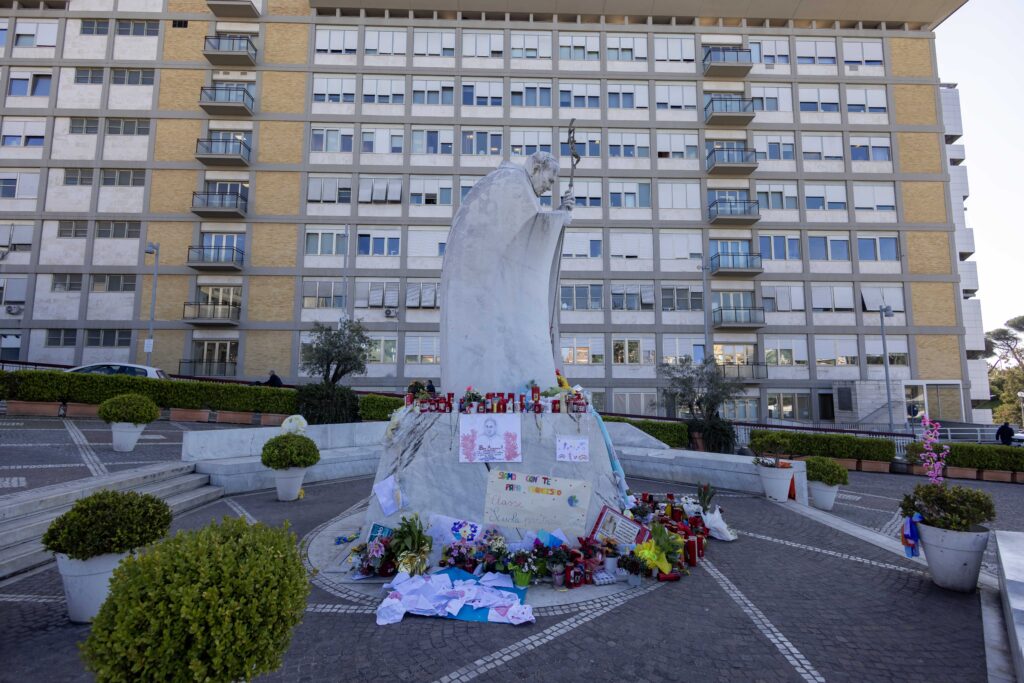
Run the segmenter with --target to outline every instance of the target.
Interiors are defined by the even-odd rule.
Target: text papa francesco
[[[525,491],[538,494],[546,495],[561,496],[563,492],[559,489],[549,487],[531,486],[524,487],[519,484],[507,483],[504,490],[510,492],[518,492]],[[552,478],[540,475],[525,475],[525,478],[528,483],[535,483],[550,484]],[[517,478],[517,473],[509,472],[499,472],[498,478],[508,481],[515,481]]]

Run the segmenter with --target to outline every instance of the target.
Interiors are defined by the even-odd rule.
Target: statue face
[[[557,161],[550,154],[544,153],[537,153],[531,156],[531,160],[536,164],[530,172],[530,178],[532,186],[536,195],[541,196],[553,187],[558,175],[559,169]]]

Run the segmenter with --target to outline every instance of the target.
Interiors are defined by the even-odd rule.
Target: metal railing
[[[759,218],[759,203],[755,200],[724,200],[720,199],[713,202],[709,205],[709,219],[713,219],[717,217],[742,217]]]
[[[237,156],[241,156],[248,164],[251,156],[251,148],[244,140],[238,139],[216,139],[202,138],[197,140],[196,149],[196,155]]]
[[[861,429],[848,429],[840,428],[835,425],[812,426],[808,425],[782,424],[773,422],[765,423],[756,423],[733,421],[732,424],[736,432],[738,445],[749,446],[750,442],[750,435],[753,430],[794,431],[801,432],[843,434],[860,437],[879,438],[887,439],[893,442],[895,446],[897,459],[904,460],[906,456],[906,446],[917,440],[915,434]]]
[[[235,103],[242,104],[250,110],[254,109],[254,99],[247,89],[225,86],[207,86],[201,88],[200,99],[200,103]]]
[[[715,114],[754,114],[753,99],[738,98],[712,97],[706,105],[704,110],[706,119]]]
[[[706,158],[708,171],[718,165],[749,165],[757,163],[756,154],[756,150],[747,148],[719,148],[711,151]]]
[[[225,36],[213,36],[205,38],[204,51],[210,52],[231,53],[247,53],[254,62],[256,58],[257,51],[251,39],[247,37]]]
[[[765,323],[764,308],[717,308],[712,311],[713,324],[717,325],[726,324],[730,324],[741,325],[745,324],[756,325],[762,325]]]
[[[712,256],[709,262],[709,268],[711,273],[715,273],[721,270],[762,270],[762,258],[760,254],[746,253],[719,253]]]
[[[243,213],[247,211],[247,199],[237,192],[193,192],[192,209],[236,209]]]
[[[188,253],[187,264],[232,264],[238,267],[242,267],[244,258],[244,253],[240,248],[223,246],[218,247],[204,246],[192,246],[188,248]]]
[[[710,46],[704,48],[703,63],[705,68],[713,64],[737,64],[752,65],[753,63],[751,49],[731,47]]]
[[[194,377],[231,377],[237,375],[237,362],[233,361],[227,362],[209,361],[186,359],[179,360],[178,374]]]
[[[192,302],[183,304],[183,320],[213,320],[236,321],[240,320],[240,306],[233,304],[216,304]]]
[[[719,374],[726,378],[746,380],[763,379],[767,379],[767,363],[715,363]]]

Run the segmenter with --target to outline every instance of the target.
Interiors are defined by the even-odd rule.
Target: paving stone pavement
[[[725,493],[718,499],[728,523],[742,533],[735,543],[711,542],[707,562],[678,583],[644,582],[644,588],[617,594],[621,597],[556,616],[539,616],[536,623],[517,627],[411,617],[398,624],[379,628],[367,607],[313,586],[304,621],[296,630],[281,669],[260,679],[270,681],[335,681],[394,680],[430,683],[458,681],[673,681],[693,679],[724,682],[877,681],[985,681],[985,658],[978,596],[953,594],[934,587],[920,566],[759,498]],[[0,681],[91,681],[78,659],[76,643],[87,637],[88,627],[69,625],[64,615],[58,574],[53,567],[0,584]],[[300,538],[369,494],[370,478],[310,485],[300,503],[277,503],[271,491],[229,497],[176,518],[173,530],[198,527],[227,515],[245,514],[274,525],[288,520]],[[633,480],[634,490],[688,491],[685,486]],[[955,634],[955,646],[930,634]]]

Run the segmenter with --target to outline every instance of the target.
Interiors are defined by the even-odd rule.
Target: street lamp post
[[[702,274],[704,326],[704,360],[713,356],[713,346],[711,326],[711,295],[708,275],[710,268],[710,261],[702,260],[700,268]]]
[[[894,431],[890,377],[890,368],[885,327],[885,318],[894,316],[893,307],[888,305],[882,305],[879,307],[884,371],[887,401],[888,423],[890,433]]]
[[[146,359],[146,365],[151,366],[152,351],[153,349],[155,310],[157,290],[159,259],[160,246],[159,243],[147,242],[145,253],[154,255],[153,274],[151,286],[151,296],[148,331],[148,336],[145,343]]]
[[[1024,391],[1017,392],[1017,396],[1020,401],[1021,405],[1022,424],[1022,429],[1024,429]]]

